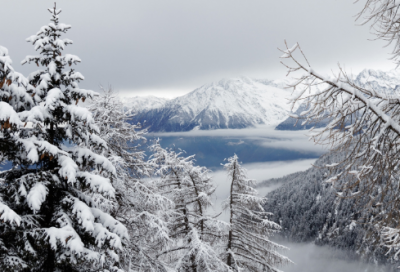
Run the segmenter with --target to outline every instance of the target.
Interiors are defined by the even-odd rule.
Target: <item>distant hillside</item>
[[[336,197],[336,191],[331,185],[324,182],[328,177],[325,165],[338,161],[342,158],[342,154],[334,154],[330,153],[323,156],[315,162],[315,166],[305,171],[296,173],[280,178],[266,181],[260,185],[282,184],[282,186],[268,194],[265,206],[266,211],[273,213],[272,220],[281,224],[282,230],[281,234],[291,240],[299,242],[309,242],[313,241],[318,245],[328,245],[349,252],[349,258],[360,258],[372,263],[387,264],[388,260],[386,254],[387,250],[379,245],[379,237],[375,229],[367,224],[357,224],[352,220],[356,220],[361,217],[354,205],[354,199],[344,199]]]
[[[131,122],[135,123],[140,122],[151,132],[169,131],[187,131],[195,129],[207,130],[212,129],[239,128],[253,127],[256,125],[278,123],[286,118],[289,107],[287,103],[287,99],[290,95],[290,91],[281,89],[285,82],[279,81],[258,80],[245,77],[233,79],[226,79],[203,86],[185,95],[166,102],[162,105],[145,110],[137,111]]]
[[[277,130],[307,130],[313,127],[320,128],[320,127],[324,127],[328,124],[330,120],[328,119],[323,120],[317,123],[312,123],[302,124],[305,119],[299,119],[291,117],[288,117],[275,128]],[[294,113],[298,116],[303,112],[307,110],[307,108],[305,104],[301,104],[298,108]]]

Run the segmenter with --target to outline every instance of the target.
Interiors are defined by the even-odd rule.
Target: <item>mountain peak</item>
[[[149,127],[149,131],[184,131],[191,130],[196,127],[200,129],[237,128],[249,127],[261,124],[271,124],[279,122],[285,119],[289,106],[286,99],[291,95],[289,91],[275,87],[272,81],[264,80],[264,81],[252,79],[247,77],[237,77],[239,78],[222,79],[216,82],[204,85],[185,95],[171,100],[165,103],[162,107],[154,108],[136,115],[133,122],[142,122],[146,121]]]

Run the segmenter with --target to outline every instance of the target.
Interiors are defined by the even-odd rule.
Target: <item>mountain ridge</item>
[[[158,107],[137,111],[131,121],[133,123],[141,122],[150,132],[189,131],[195,129],[199,129],[206,130],[210,129],[241,128],[252,127],[262,124],[272,124],[280,122],[285,118],[289,108],[286,98],[290,95],[290,91],[281,89],[285,82],[283,81],[259,80],[246,77],[238,77],[240,78],[225,79],[204,85],[187,94],[165,102],[161,107]]]

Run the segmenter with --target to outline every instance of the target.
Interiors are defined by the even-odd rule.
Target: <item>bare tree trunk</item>
[[[227,251],[229,251],[231,250],[232,246],[233,234],[232,230],[233,220],[233,196],[232,198],[233,192],[234,179],[236,172],[236,165],[234,165],[234,170],[233,170],[231,186],[230,191],[230,225],[231,227],[229,232],[228,241]],[[228,253],[227,264],[227,265],[232,268],[232,256],[230,252]]]

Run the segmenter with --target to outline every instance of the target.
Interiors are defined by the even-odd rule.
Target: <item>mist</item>
[[[286,131],[275,130],[276,124],[271,125],[261,125],[254,128],[236,129],[197,130],[195,130],[184,132],[171,132],[151,133],[147,134],[149,138],[166,137],[227,137],[235,139],[238,139],[238,142],[232,142],[232,144],[240,144],[240,140],[245,139],[254,140],[255,143],[262,146],[304,152],[309,152],[321,155],[327,151],[327,148],[323,146],[317,145],[313,142],[309,140],[310,133],[308,130]]]
[[[293,264],[282,267],[280,269],[286,272],[339,272],[388,272],[391,270],[384,266],[380,266],[369,264],[356,260],[349,259],[349,255],[347,252],[331,248],[327,246],[318,246],[312,243],[295,243],[277,238],[275,241],[291,249],[282,253],[294,262]]]

